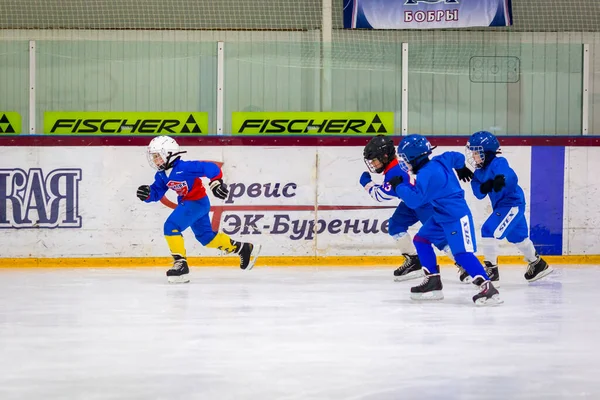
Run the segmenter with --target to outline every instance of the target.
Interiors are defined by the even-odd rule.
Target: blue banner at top
[[[381,29],[430,29],[476,27],[501,26],[512,26],[512,13],[511,0],[344,0],[344,28]]]

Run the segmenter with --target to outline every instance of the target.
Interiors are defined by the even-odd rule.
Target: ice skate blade
[[[552,267],[548,266],[548,267],[533,278],[529,280],[526,279],[528,283],[534,282],[543,278],[552,273],[554,270]]]
[[[251,270],[254,266],[257,260],[262,247],[262,245],[254,245],[250,257],[250,261],[248,265],[244,270],[249,271],[247,270]]]
[[[177,276],[168,276],[168,282],[171,283],[175,284],[182,283],[188,283],[190,280],[188,274],[183,274],[185,275]]]
[[[424,276],[423,269],[418,269],[420,270],[413,271],[407,274],[399,276],[396,276],[394,279],[395,282],[401,282],[414,279],[421,278]]]
[[[438,291],[433,291],[425,293],[411,293],[410,298],[415,301],[432,301],[443,300],[444,298],[443,292],[440,290],[436,290]]]
[[[484,298],[480,298],[475,301],[475,305],[479,307],[490,306],[496,306],[504,303],[504,301],[500,299],[498,295],[495,295],[491,297],[493,298],[488,299]]]

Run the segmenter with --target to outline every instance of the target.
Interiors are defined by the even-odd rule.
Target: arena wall
[[[139,185],[152,182],[153,172],[146,160],[144,145],[148,138],[79,138],[18,137],[12,139],[4,138],[0,151],[0,237],[3,264],[15,258],[28,265],[95,263],[105,265],[151,265],[169,254],[162,233],[162,226],[171,209],[163,203],[145,204],[136,199],[135,190]],[[263,244],[263,264],[271,265],[306,263],[363,265],[396,262],[397,252],[387,232],[387,220],[398,202],[376,203],[357,182],[365,166],[361,155],[365,138],[331,139],[325,144],[321,139],[305,140],[290,138],[234,139],[214,138],[182,138],[188,158],[221,161],[230,195],[224,202],[211,197],[213,224],[236,238]],[[596,200],[600,179],[595,173],[600,165],[599,147],[587,146],[597,140],[589,137],[584,145],[503,145],[503,151],[516,171],[527,198],[527,217],[530,222],[532,239],[541,253],[552,256],[557,260],[583,262],[600,255],[600,236],[598,232],[600,209]],[[189,254],[197,265],[234,265],[236,259],[202,247],[188,230],[185,235]],[[478,229],[491,210],[489,202],[475,200],[468,183],[463,185]],[[438,138],[436,153],[449,150],[463,152],[464,138]],[[503,242],[500,251],[506,262],[519,262],[515,248]],[[503,139],[513,144],[536,142],[521,138]],[[565,139],[565,143],[578,143],[573,139]]]

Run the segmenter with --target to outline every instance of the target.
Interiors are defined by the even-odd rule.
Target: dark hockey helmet
[[[363,153],[364,161],[370,171],[376,173],[382,173],[390,162],[392,162],[396,157],[396,150],[392,138],[384,135],[377,135],[370,140],[365,147]]]

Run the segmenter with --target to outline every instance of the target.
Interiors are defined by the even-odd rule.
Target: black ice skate
[[[433,274],[429,273],[426,268],[423,268],[424,276],[423,282],[419,285],[411,288],[411,300],[441,300],[444,298],[442,290],[443,288],[440,275],[439,273]]]
[[[189,283],[189,269],[188,264],[186,259],[180,255],[175,254],[173,255],[174,261],[173,267],[166,272],[168,282],[173,283]]]
[[[533,282],[542,278],[553,272],[553,269],[548,265],[546,261],[536,254],[537,258],[535,261],[530,263],[526,272],[524,275],[525,279],[529,282]]]
[[[240,268],[244,270],[251,270],[253,267],[257,259],[261,249],[261,245],[254,245],[250,243],[240,243],[239,247],[236,252],[240,257]]]
[[[458,276],[461,283],[468,284],[472,282],[472,277],[467,273],[465,269],[461,267],[458,263],[455,263],[455,264],[458,269]]]
[[[495,265],[488,261],[484,261],[486,273],[487,273],[491,281],[497,289],[500,287],[499,278],[499,272],[498,265]]]
[[[473,301],[476,306],[493,306],[498,305],[503,303],[503,300],[500,299],[498,290],[494,286],[489,280],[485,280],[481,276],[477,276],[473,281],[474,284],[480,287],[480,292],[473,297]]]
[[[403,264],[398,268],[394,271],[395,281],[398,282],[414,279],[418,278],[423,276],[422,266],[419,259],[417,255],[413,255],[403,254],[405,260]]]

